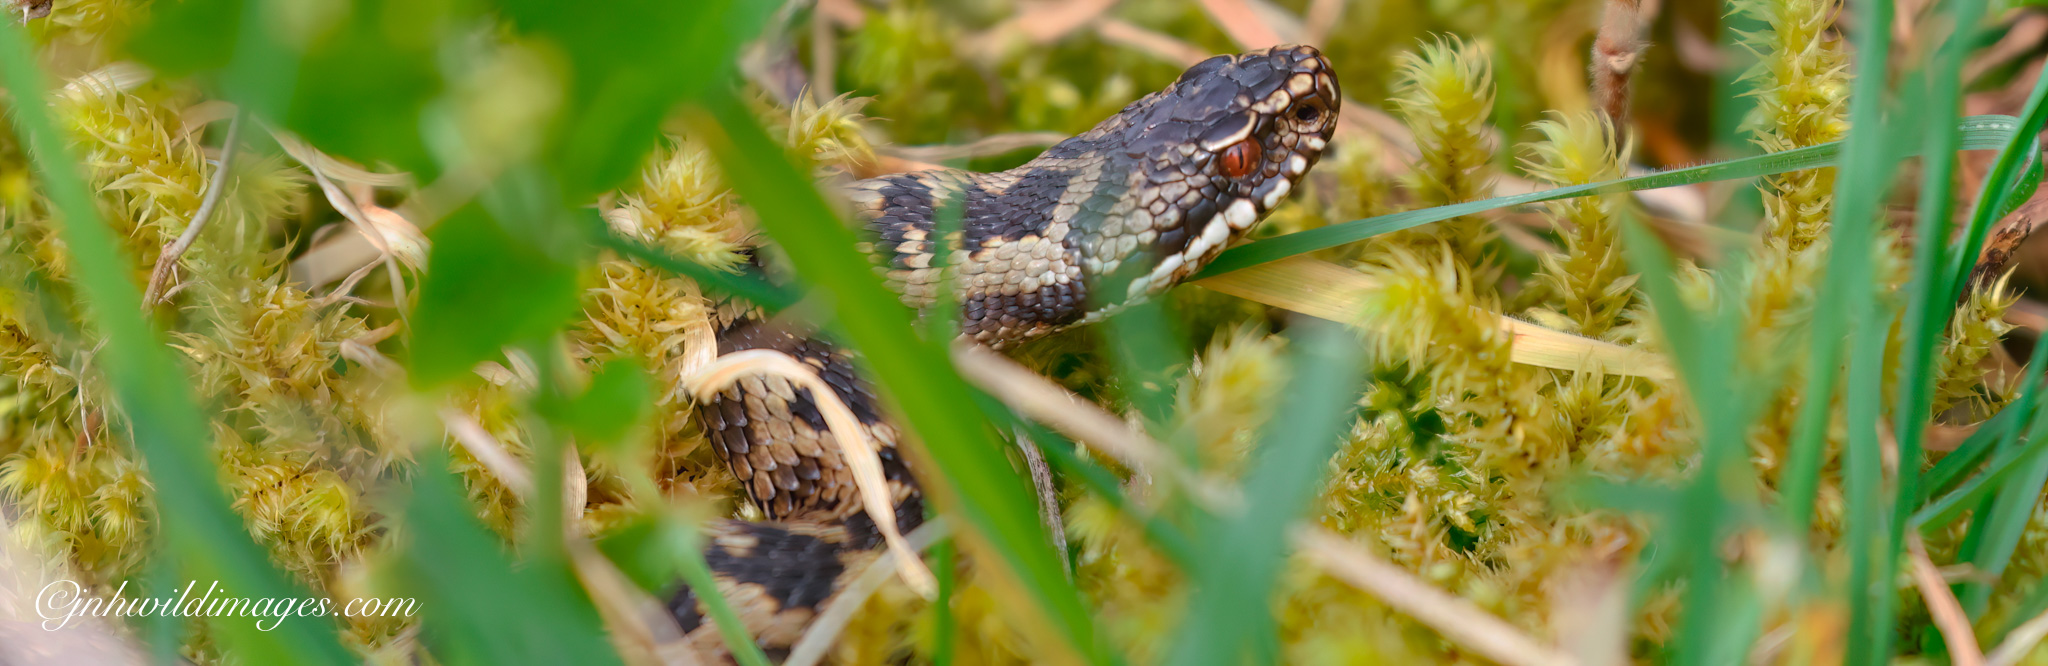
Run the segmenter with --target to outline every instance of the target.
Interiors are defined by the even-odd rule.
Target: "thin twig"
[[[1968,294],[1983,287],[2006,273],[2020,247],[2048,216],[2048,191],[2033,197],[1993,224],[1976,262],[1967,279],[1968,288],[1959,295],[1966,299]]]
[[[1176,462],[1163,446],[1110,413],[1006,357],[972,343],[961,342],[953,345],[953,360],[964,378],[1019,412],[1139,472],[1169,478],[1188,488],[1196,500],[1211,510],[1227,510],[1240,506],[1242,501],[1232,488],[1202,480]]]
[[[173,243],[163,250],[154,266],[142,300],[145,312],[156,304],[165,284],[179,259],[194,244],[222,198],[236,149],[242,118],[239,113],[231,118],[223,144],[220,158],[205,192],[199,208],[185,230]]]
[[[1055,548],[1055,552],[1061,555],[1062,569],[1071,582],[1073,573],[1067,562],[1068,543],[1057,494],[1057,489],[1048,464],[1038,444],[1030,439],[1028,434],[1019,429],[1015,433],[1018,448],[1022,451],[1036,492],[1041,520]]]
[[[1964,611],[1937,567],[1931,561],[1918,534],[1907,534],[1907,542],[1912,578],[1949,652],[1953,666],[1983,666],[1985,658],[1977,641],[1968,616]]]
[[[1448,640],[1484,658],[1508,666],[1575,666],[1576,659],[1540,642],[1505,621],[1462,598],[1424,582],[1402,568],[1381,559],[1337,535],[1320,528],[1304,526],[1295,530],[1293,540],[1297,548],[1311,561],[1331,575],[1378,598],[1382,603],[1428,626]]]

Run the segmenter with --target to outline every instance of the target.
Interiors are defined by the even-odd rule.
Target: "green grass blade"
[[[2019,426],[2029,418],[2033,410],[2029,396],[2023,393],[2022,397],[1980,425],[1952,451],[1947,454],[1924,475],[1923,486],[1929,496],[1948,491],[1970,471],[1976,468],[1995,450],[2017,437]]]
[[[1239,664],[1247,649],[1270,642],[1274,628],[1269,609],[1271,591],[1289,548],[1289,531],[1322,484],[1323,475],[1357,406],[1362,346],[1345,328],[1315,319],[1297,326],[1292,339],[1290,394],[1296,397],[1281,406],[1261,433],[1259,446],[1244,481],[1246,505],[1240,515],[1206,521],[1204,544],[1191,574],[1197,588],[1166,664]]]
[[[1292,256],[1343,245],[1385,233],[1490,210],[1577,197],[1626,192],[1753,177],[1835,165],[1842,147],[1839,141],[1810,147],[1621,179],[1410,211],[1346,222],[1258,241],[1227,250],[1190,280],[1198,280]],[[2019,131],[2019,121],[2009,116],[1988,115],[1965,118],[1958,125],[1963,150],[2001,149]]]
[[[796,295],[747,271],[736,273],[724,271],[679,258],[640,242],[622,237],[610,231],[594,211],[583,211],[583,218],[593,245],[646,263],[692,280],[709,289],[726,295],[740,297],[772,312],[779,311],[795,304],[798,299]]]
[[[1870,249],[1875,241],[1877,210],[1898,163],[1889,159],[1883,116],[1891,31],[1869,30],[1857,34],[1854,86],[1850,99],[1850,133],[1842,142],[1842,166],[1834,191],[1828,260],[1818,296],[1814,299],[1806,385],[1779,488],[1784,518],[1800,534],[1811,528],[1814,498],[1819,482],[1823,452],[1846,335],[1852,322],[1863,321],[1871,307],[1873,270]],[[1889,2],[1868,2],[1858,6],[1858,20],[1867,25],[1890,25],[1893,8]]]
[[[2002,481],[2015,472],[2029,467],[2043,450],[2043,444],[2048,444],[2048,419],[2037,413],[2035,420],[2029,427],[2022,446],[2002,451],[1989,462],[1981,473],[1967,480],[1954,490],[1932,501],[1911,515],[1909,525],[1924,532],[1940,529],[1959,517],[1963,512],[1999,488]]]
[[[218,581],[238,597],[284,599],[311,597],[277,571],[231,510],[212,457],[208,427],[190,391],[191,381],[171,356],[163,338],[141,317],[141,291],[128,280],[134,263],[123,260],[67,145],[52,121],[42,93],[48,89],[36,57],[18,24],[0,19],[0,71],[14,100],[9,104],[16,130],[32,153],[43,189],[59,214],[64,241],[70,250],[89,322],[106,338],[100,364],[131,424],[135,447],[147,460],[169,552],[181,564],[180,572],[197,581]],[[288,618],[270,631],[258,630],[255,618],[214,618],[210,623],[247,663],[349,664],[355,661],[337,642],[334,626],[324,619]]]
[[[994,438],[971,397],[971,390],[952,367],[943,341],[923,340],[913,333],[910,313],[873,273],[868,258],[855,251],[855,232],[841,224],[809,178],[804,177],[760,126],[750,111],[728,91],[716,90],[699,102],[710,117],[697,116],[694,128],[701,131],[737,192],[756,210],[762,225],[790,256],[800,278],[829,295],[840,338],[864,355],[864,367],[895,406],[904,426],[918,437],[936,468],[924,470],[927,486],[981,536],[1038,608],[1076,652],[1099,664],[1111,659],[1096,639],[1087,611],[1046,539],[1030,486],[1011,465],[1005,448]]]
[[[1686,566],[1687,584],[1680,629],[1673,640],[1674,663],[1691,666],[1710,663],[1723,637],[1742,634],[1741,627],[1729,628],[1730,597],[1720,559],[1711,555],[1733,520],[1729,513],[1723,477],[1742,468],[1743,435],[1758,403],[1754,397],[1769,392],[1738,390],[1735,322],[1740,320],[1735,299],[1721,299],[1721,310],[1703,315],[1692,311],[1681,298],[1675,279],[1675,259],[1657,237],[1635,218],[1623,216],[1624,251],[1631,267],[1641,275],[1639,284],[1653,308],[1659,330],[1678,365],[1679,375],[1700,416],[1701,467],[1680,491],[1680,506],[1673,516],[1686,522],[1662,533],[1671,539],[1670,549],[1677,562],[1657,566]]]
[[[1959,290],[1970,272],[1992,224],[2023,202],[2038,184],[2041,172],[2041,147],[2037,136],[2048,119],[2048,86],[2048,73],[2037,80],[2023,109],[2016,132],[2003,148],[1982,186],[1961,246],[1949,270],[1950,282]],[[2019,166],[2023,162],[2029,165],[2023,169]]]
[[[1970,529],[1958,558],[1971,561],[1975,570],[1982,578],[1965,583],[1959,596],[1966,610],[1973,616],[1980,616],[1987,607],[1994,589],[1994,581],[2004,573],[2020,543],[2042,493],[2044,485],[2048,485],[2048,455],[2035,446],[2036,452],[2014,468],[2010,477],[1989,500],[1972,513]]]
[[[1886,514],[1883,510],[1883,472],[1877,428],[1883,416],[1883,385],[1886,339],[1891,328],[1887,323],[1896,315],[1890,308],[1875,314],[1880,324],[1865,323],[1854,329],[1845,395],[1846,421],[1849,425],[1842,458],[1845,511],[1843,543],[1851,561],[1845,594],[1850,615],[1849,651],[1852,660],[1862,658],[1861,652],[1870,650],[1876,638],[1870,632],[1890,630],[1883,625],[1874,625],[1870,617],[1873,610],[1872,596],[1894,594],[1888,577],[1880,579],[1873,575],[1873,568],[1887,542]]]
[[[1892,416],[1899,461],[1894,486],[1893,511],[1884,563],[1876,570],[1877,580],[1888,580],[1897,569],[1907,522],[1918,505],[1925,427],[1931,417],[1933,355],[1955,305],[1946,271],[1953,203],[1954,150],[1961,139],[1953,128],[1961,106],[1960,70],[1988,0],[1958,0],[1943,9],[1955,30],[1935,53],[1926,74],[1927,90],[1919,99],[1923,105],[1926,132],[1911,283],[1906,287],[1907,302],[1903,322],[1904,339]],[[1870,619],[1876,648],[1863,663],[1877,664],[1891,660],[1893,632],[1877,629],[1892,626],[1897,595],[1883,594],[1873,599],[1874,612]],[[1909,87],[1908,95],[1922,93]]]
[[[404,510],[404,544],[399,550],[392,577],[419,603],[424,640],[443,664],[620,664],[594,607],[565,563],[516,565],[504,551],[500,540],[482,525],[462,491],[460,479],[448,470],[446,456],[439,448],[428,447]]]
[[[1993,451],[2010,447],[2032,418],[2041,393],[2044,370],[2048,370],[2048,345],[2037,344],[2022,374],[2020,395],[1995,415],[1978,426],[1976,430],[1932,467],[1925,476],[1924,485],[1929,495],[1946,491],[1968,471],[1975,468]]]

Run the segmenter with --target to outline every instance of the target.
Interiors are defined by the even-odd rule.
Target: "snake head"
[[[1105,225],[1107,252],[1092,252],[1102,275],[1119,274],[1130,280],[1126,294],[1133,299],[1159,293],[1196,271],[1280,204],[1320,158],[1336,127],[1341,97],[1336,77],[1328,61],[1312,46],[1280,46],[1244,54],[1216,56],[1193,66],[1167,88],[1126,107],[1118,127],[1099,127],[1097,131],[1123,135],[1127,163],[1134,167],[1129,178],[1131,209],[1118,224]]]

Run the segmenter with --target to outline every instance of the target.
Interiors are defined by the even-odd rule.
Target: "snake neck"
[[[1018,168],[996,173],[938,170],[892,175],[856,183],[850,195],[858,220],[873,239],[864,246],[902,302],[929,316],[945,297],[956,305],[962,337],[999,349],[1098,319],[1171,286],[1171,281],[1143,282],[1155,266],[1161,240],[1184,248],[1185,234],[1133,229],[1134,210],[1144,199],[1133,195],[1130,173],[1117,159],[1097,154],[1085,143],[1073,140]]]

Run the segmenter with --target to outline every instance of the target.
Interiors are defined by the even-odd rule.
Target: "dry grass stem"
[[[2048,613],[2044,613],[2023,623],[2009,632],[2003,641],[1986,656],[1984,662],[1985,666],[2014,666],[2034,650],[2035,646],[2048,636]]]
[[[570,538],[567,545],[575,575],[613,631],[613,641],[630,664],[670,666],[694,666],[703,662],[685,641],[685,634],[672,615],[661,603],[638,588],[608,559],[584,538]]]
[[[1115,6],[1119,0],[1063,0],[1054,2],[1039,2],[1020,5],[1016,15],[997,25],[991,32],[1015,30],[1031,42],[1038,45],[1050,44],[1087,25]],[[993,43],[997,40],[987,40],[983,43]]]
[[[1985,659],[1977,642],[1968,617],[1940,572],[1928,556],[1921,538],[1916,534],[1907,534],[1907,545],[1913,581],[1948,649],[1954,666],[1983,666]]]
[[[955,343],[952,357],[963,377],[1015,410],[1140,473],[1168,476],[1188,488],[1196,500],[1212,510],[1240,506],[1242,500],[1229,488],[1200,479],[1177,463],[1165,447],[1105,410],[1002,355],[971,343]]]
[[[161,252],[154,266],[142,299],[142,307],[146,311],[158,303],[159,298],[168,298],[161,292],[181,256],[192,246],[212,216],[224,193],[228,174],[235,154],[242,120],[239,114],[231,118],[221,151],[221,155],[205,192],[199,208],[183,233]]]
[[[1214,24],[1247,50],[1261,49],[1281,44],[1283,39],[1268,23],[1260,18],[1256,9],[1251,6],[1247,0],[1201,0],[1202,7],[1210,16]]]
[[[1298,255],[1195,282],[1208,289],[1316,317],[1355,326],[1361,324],[1360,317],[1365,310],[1365,293],[1380,287],[1367,275],[1332,263]],[[1501,328],[1512,334],[1511,361],[1546,368],[1663,379],[1674,377],[1667,363],[1650,352],[1568,334],[1494,313]]]
[[[895,551],[882,553],[865,567],[858,576],[830,601],[799,640],[793,646],[783,666],[814,666],[822,660],[841,632],[854,615],[887,579],[898,558]],[[927,521],[907,537],[907,542],[914,552],[919,552],[949,535],[951,530],[944,517],[936,517]]]
[[[890,498],[879,456],[858,419],[830,387],[811,368],[780,352],[763,349],[751,349],[723,355],[684,380],[698,400],[707,400],[742,377],[757,374],[778,377],[809,390],[848,466],[862,497],[864,508],[892,551],[898,554],[898,572],[912,589],[928,599],[936,595],[936,582],[929,570],[906,544],[895,519],[895,507]]]
[[[447,432],[502,483],[520,496],[530,496],[534,488],[533,480],[526,467],[477,421],[465,412],[451,407],[444,407],[438,413]]]
[[[1452,642],[1484,658],[1508,666],[1577,666],[1578,662],[1570,656],[1540,642],[1465,599],[1417,579],[1413,574],[1381,559],[1337,535],[1318,527],[1297,527],[1293,541],[1304,556],[1327,573],[1378,598],[1382,603],[1428,626]]]

